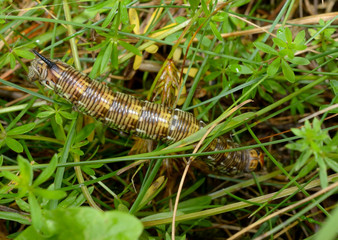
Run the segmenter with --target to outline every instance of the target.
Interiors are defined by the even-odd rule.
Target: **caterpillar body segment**
[[[94,80],[60,60],[50,60],[35,51],[34,52],[39,58],[33,60],[29,69],[29,77],[32,81],[37,80],[70,102],[77,110],[93,117],[101,121],[108,126],[129,133],[134,134],[140,137],[163,141],[169,143],[176,142],[196,132],[206,124],[197,120],[191,113],[176,109],[171,109],[162,105],[140,100],[130,95],[112,91],[106,85]],[[260,151],[253,149],[215,154],[203,158],[212,170],[224,174],[231,174],[243,171],[246,172],[257,170],[263,165],[263,155]],[[235,145],[223,136],[213,139],[205,151],[217,151],[231,148]]]

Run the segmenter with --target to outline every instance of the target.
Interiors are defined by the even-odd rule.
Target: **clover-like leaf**
[[[293,59],[289,59],[287,60],[294,64],[301,65],[307,65],[311,62],[305,58],[301,57],[294,57]]]
[[[7,132],[7,136],[11,136],[16,135],[23,134],[30,131],[34,128],[36,124],[34,123],[28,123],[30,124],[26,124],[12,129]]]
[[[6,145],[12,150],[18,153],[19,153],[23,152],[23,147],[20,142],[19,142],[13,138],[9,137],[6,137],[4,141],[5,141]]]
[[[278,52],[270,46],[264,43],[260,42],[254,42],[255,47],[259,49],[264,52],[274,55],[278,55]]]
[[[289,64],[286,63],[286,61],[282,60],[282,65],[281,63],[283,73],[285,77],[288,81],[293,83],[294,81],[295,83],[295,75],[292,69],[289,65]]]
[[[281,64],[281,60],[280,58],[276,58],[271,64],[270,63],[267,69],[267,72],[269,76],[274,76],[277,72],[279,69]]]

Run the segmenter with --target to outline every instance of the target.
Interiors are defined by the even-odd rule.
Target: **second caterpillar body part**
[[[50,60],[35,51],[34,52],[39,58],[33,60],[29,69],[29,79],[38,81],[70,102],[77,110],[93,117],[110,127],[121,130],[127,133],[135,134],[140,137],[163,141],[169,143],[176,142],[196,132],[205,125],[202,121],[198,121],[191,113],[183,111],[179,109],[171,109],[162,105],[140,100],[130,95],[111,91],[109,87],[97,81],[91,79],[87,76],[69,65],[59,60]],[[233,174],[239,172],[248,172],[259,170],[263,164],[263,155],[260,151],[253,149],[249,149],[241,151],[229,152],[211,155],[206,157],[201,157],[209,166],[211,170],[223,174]],[[231,148],[234,144],[222,136],[213,140],[209,145],[205,151],[217,151]]]

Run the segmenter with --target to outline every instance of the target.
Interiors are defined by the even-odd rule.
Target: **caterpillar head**
[[[34,50],[33,51],[36,56],[40,57],[32,61],[30,68],[29,66],[29,71],[28,78],[32,81],[38,80],[39,82],[48,88],[54,90],[60,75],[61,70],[60,66],[59,61],[53,61],[48,59]]]

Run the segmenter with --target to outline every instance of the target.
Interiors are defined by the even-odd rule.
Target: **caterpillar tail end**
[[[260,151],[256,149],[251,149],[249,152],[249,154],[247,166],[245,170],[247,172],[260,171],[264,166],[264,156],[263,152]]]

